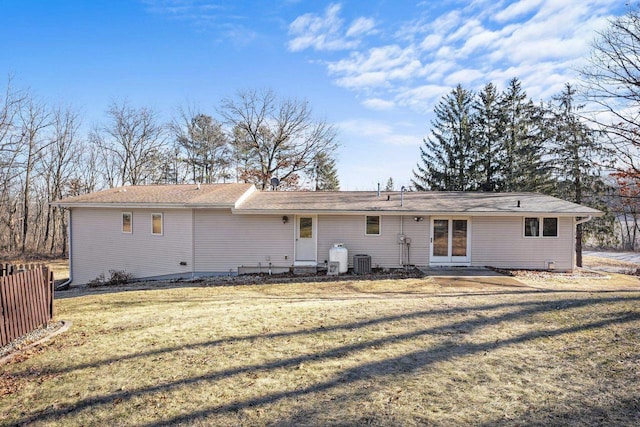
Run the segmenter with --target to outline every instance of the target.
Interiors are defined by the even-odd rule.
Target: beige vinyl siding
[[[403,232],[407,237],[411,238],[410,253],[410,263],[417,266],[427,266],[429,263],[429,252],[430,230],[430,220],[428,216],[422,216],[423,220],[418,222],[414,221],[414,216],[403,216]]]
[[[282,215],[234,215],[228,210],[204,209],[195,211],[195,272],[236,272],[239,266],[257,267],[259,263],[265,268],[271,262],[273,267],[288,267],[293,265],[294,259],[293,235],[295,223],[294,218],[290,215],[287,223],[283,224]]]
[[[125,271],[138,278],[187,273],[191,271],[192,245],[192,215],[191,210],[159,210],[127,209],[132,215],[132,233],[122,233],[122,213],[126,210],[114,209],[74,208],[72,212],[72,275],[74,284],[87,283],[102,274],[108,279],[110,275],[109,270]],[[163,235],[151,235],[151,213],[163,213]],[[186,266],[181,266],[179,262],[186,262]]]
[[[472,228],[472,266],[489,266],[509,268],[540,269],[547,269],[547,261],[554,261],[556,270],[571,270],[573,266],[573,217],[559,218],[558,229],[558,237],[548,237],[540,238],[524,237],[523,228],[523,217],[474,217]],[[549,217],[553,215],[542,215]]]
[[[400,233],[400,216],[381,216],[381,235],[365,235],[365,214],[362,215],[318,215],[318,262],[323,263],[329,260],[329,252],[332,246],[337,243],[343,243],[348,251],[349,266],[353,268],[353,255],[364,254],[371,256],[372,267],[396,268],[401,266],[401,248],[397,240]],[[412,239],[410,250],[411,264],[426,265],[428,261],[428,218],[421,222],[415,222],[412,217],[404,217],[403,224],[404,234]]]

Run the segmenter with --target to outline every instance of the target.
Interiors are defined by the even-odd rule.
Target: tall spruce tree
[[[389,177],[385,186],[384,191],[394,191],[394,182],[392,177]]]
[[[582,121],[578,113],[582,106],[575,103],[576,90],[567,82],[563,91],[553,99],[551,106],[547,129],[549,136],[549,153],[552,162],[555,181],[555,194],[564,199],[580,204],[587,202],[603,209],[602,197],[607,190],[600,176],[599,166],[606,152],[603,147],[587,124]],[[599,228],[607,225],[612,226],[611,218],[605,217],[592,224],[578,224],[576,232],[576,265],[582,267],[582,255],[583,227],[589,226]]]
[[[525,191],[548,192],[551,186],[550,170],[544,159],[545,148],[543,126],[544,116],[543,109],[533,103],[522,89],[520,81],[514,77],[509,83],[502,97],[501,108],[505,118],[504,139],[503,143],[504,155],[502,161],[501,168],[504,172],[504,185],[499,189],[503,191]]]
[[[477,149],[477,170],[480,189],[484,191],[498,191],[504,184],[505,172],[502,168],[501,161],[504,157],[505,116],[501,107],[501,96],[493,83],[488,83],[477,95],[472,105],[473,117],[473,139]]]
[[[326,152],[317,153],[315,160],[315,191],[338,191],[340,187],[339,179],[335,165],[335,160]]]
[[[435,118],[432,122],[431,136],[424,140],[424,144],[421,148],[421,161],[413,172],[412,184],[418,191],[433,190],[458,191],[476,190],[477,186],[477,178],[475,172],[476,161],[471,129],[471,105],[473,101],[473,93],[459,85],[447,95],[443,97],[434,110]]]

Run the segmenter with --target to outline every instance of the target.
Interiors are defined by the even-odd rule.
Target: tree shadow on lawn
[[[295,368],[302,363],[335,360],[369,348],[411,340],[422,336],[447,334],[458,331],[468,333],[480,328],[520,319],[548,311],[572,309],[605,303],[639,301],[640,297],[620,298],[604,298],[570,299],[547,301],[531,301],[439,310],[429,310],[325,328],[232,338],[191,345],[215,347],[231,340],[248,340],[258,337],[262,339],[298,335],[311,335],[329,330],[350,329],[403,319],[439,316],[449,313],[481,311],[510,306],[519,309],[492,317],[484,316],[450,323],[442,326],[432,327],[341,346],[311,354],[292,357],[271,362],[233,368],[198,376],[166,382],[161,384],[87,398],[63,407],[46,409],[36,414],[17,420],[18,424],[40,421],[52,421],[96,406],[107,405],[161,392],[169,392],[183,387],[212,382],[254,371],[272,371],[284,368]],[[446,343],[379,361],[365,363],[336,373],[333,379],[300,389],[281,391],[249,399],[236,401],[223,405],[206,408],[166,420],[157,420],[148,425],[169,425],[201,419],[209,416],[272,403],[284,399],[299,397],[332,389],[349,383],[366,379],[373,380],[413,372],[435,363],[465,356],[487,352],[511,345],[525,343],[542,337],[546,338],[606,327],[640,320],[640,313],[624,311],[616,313],[607,313],[608,318],[575,326],[559,329],[537,330],[506,339],[476,344],[471,343],[458,346]],[[171,349],[162,349],[101,362],[96,364],[111,363],[127,359],[180,350],[191,347],[185,346]],[[59,371],[64,372],[97,365],[86,364]]]
[[[547,301],[532,300],[515,303],[511,302],[491,304],[478,306],[453,307],[441,309],[432,309],[394,315],[330,326],[324,326],[281,332],[272,332],[240,336],[236,336],[214,340],[162,348],[105,359],[93,362],[74,365],[63,368],[57,367],[43,368],[42,373],[57,375],[90,368],[96,368],[115,363],[172,353],[178,351],[201,349],[266,339],[292,338],[302,336],[310,336],[339,331],[351,331],[355,329],[361,329],[382,324],[406,320],[434,318],[472,312],[482,312],[513,307],[532,307],[531,314],[545,311],[547,305],[553,305],[552,309],[566,309],[599,303],[606,303],[622,301],[640,300],[640,296],[631,298],[610,298],[574,299]],[[496,296],[518,294],[525,294],[521,292],[501,292],[497,293],[463,294],[463,295]],[[507,321],[513,319],[501,319],[494,322],[487,319],[486,324],[481,324],[476,327],[482,327],[489,324]],[[437,334],[444,330],[451,330],[450,325],[432,329]],[[306,301],[308,299],[287,299],[291,302]],[[462,295],[440,295],[437,297],[459,297]],[[557,293],[548,291],[542,291],[539,293]],[[362,348],[366,348],[369,344],[363,344]],[[585,305],[581,302],[588,301]]]
[[[193,287],[200,288],[225,288],[250,287],[263,285],[272,286],[287,286],[293,284],[305,284],[310,286],[336,283],[345,283],[390,280],[412,280],[427,279],[420,271],[406,273],[361,275],[349,274],[338,276],[316,275],[307,276],[303,275],[280,274],[268,275],[264,274],[255,276],[251,275],[242,275],[202,278],[169,281],[167,280],[140,280],[125,284],[111,285],[103,285],[92,287],[85,285],[73,286],[69,289],[55,292],[55,299],[65,299],[85,296],[135,291],[180,289]]]
[[[548,406],[531,409],[519,416],[517,420],[511,419],[498,419],[478,425],[484,427],[520,425],[540,426],[580,425],[578,420],[592,420],[590,425],[609,425],[618,427],[627,425],[630,426],[636,426],[640,425],[640,401],[636,398],[620,398],[608,405],[592,406],[584,406],[579,410],[571,412],[558,410],[552,406]]]

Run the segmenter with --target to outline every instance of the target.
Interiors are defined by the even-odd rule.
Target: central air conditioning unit
[[[353,258],[354,267],[352,271],[356,274],[367,274],[371,273],[371,256],[364,254],[356,254]]]

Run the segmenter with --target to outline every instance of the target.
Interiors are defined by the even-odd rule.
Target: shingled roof
[[[294,191],[259,191],[251,184],[228,183],[230,184],[170,185],[126,186],[63,199],[53,203],[65,207],[139,207],[232,208],[234,213],[245,214],[290,213],[329,213],[352,214],[375,212],[391,214],[419,214],[430,215],[445,214],[474,215],[553,214],[561,216],[601,216],[600,211],[553,197],[535,193],[436,192],[384,192],[379,195],[375,192],[363,191],[349,192],[345,191],[329,192]]]
[[[402,195],[398,192],[382,192],[379,198],[376,192],[292,192],[283,191],[279,192],[257,192],[238,205],[234,212],[239,213],[301,212],[316,213],[361,213],[368,212],[422,214],[472,214],[476,215],[489,214],[493,215],[506,214],[549,213],[570,216],[602,215],[600,211],[553,197],[535,193],[496,193],[474,192],[406,192]]]
[[[125,186],[63,199],[53,203],[65,207],[92,206],[98,207],[125,206],[155,207],[159,206],[178,207],[233,207],[240,201],[254,191],[255,187],[251,184],[227,183],[229,184],[210,184],[160,185]]]

